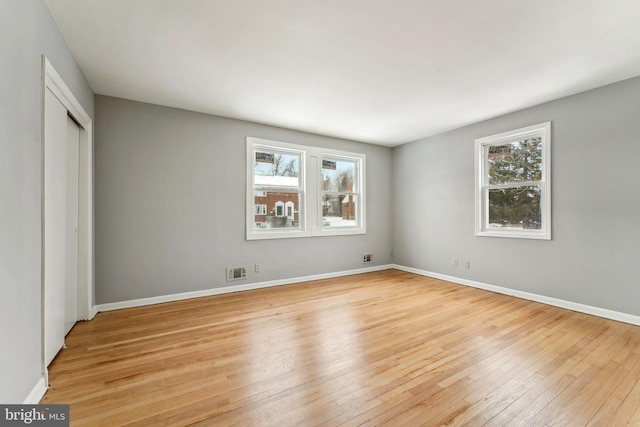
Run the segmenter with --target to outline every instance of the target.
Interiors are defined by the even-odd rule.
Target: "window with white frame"
[[[357,226],[359,218],[358,212],[359,182],[359,176],[358,172],[360,160],[356,158],[329,156],[322,156],[321,163],[320,183],[322,192],[322,207],[323,227],[327,228],[336,227],[345,228]]]
[[[353,234],[362,234],[366,232],[364,203],[365,155],[315,147],[304,146],[248,137],[247,142],[247,240]]]
[[[543,239],[551,239],[550,133],[551,123],[547,122],[536,125],[475,140],[476,188],[476,204],[475,227],[476,235],[482,236]]]

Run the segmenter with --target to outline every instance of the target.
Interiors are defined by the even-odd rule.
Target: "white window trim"
[[[551,121],[481,138],[475,140],[475,235],[479,236],[536,239],[551,240],[551,164],[550,160],[551,142]],[[487,159],[483,156],[485,146],[500,145],[536,136],[542,137],[542,179],[533,183],[541,188],[541,230],[521,230],[488,228],[488,186],[485,180],[487,175],[485,172],[488,166]],[[524,186],[532,183],[523,182],[518,184]]]
[[[246,138],[246,240],[253,240],[323,236],[366,234],[366,214],[365,210],[366,202],[365,196],[366,192],[365,172],[366,158],[365,154],[326,149],[315,147],[298,145],[252,137]],[[260,148],[290,151],[294,153],[302,152],[300,168],[300,180],[301,198],[300,207],[294,210],[294,214],[298,214],[299,227],[295,229],[254,229],[255,217],[255,193],[253,168],[248,166],[253,164],[254,160],[253,156],[254,148]],[[357,175],[359,192],[353,194],[358,194],[357,226],[349,227],[323,227],[322,222],[321,183],[319,177],[323,158],[354,160],[358,162]]]

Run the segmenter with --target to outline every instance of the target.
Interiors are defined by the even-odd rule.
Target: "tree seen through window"
[[[488,146],[488,180],[490,185],[505,185],[540,181],[542,174],[542,141],[541,137],[536,137],[501,145]],[[489,190],[489,225],[516,227],[520,227],[524,229],[537,229],[541,228],[540,189],[536,186],[520,185],[503,188],[494,188]]]

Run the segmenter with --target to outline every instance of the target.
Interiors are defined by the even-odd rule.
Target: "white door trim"
[[[67,110],[80,127],[79,150],[79,183],[78,250],[78,320],[89,320],[93,318],[96,312],[93,301],[94,289],[94,253],[93,168],[93,139],[92,120],[80,103],[45,56],[42,56],[42,115],[41,119],[43,124],[42,139],[42,149],[44,154],[45,134],[44,130],[45,108],[45,92],[48,88]],[[42,319],[43,372],[47,383],[44,350],[44,311]],[[44,296],[44,245],[42,251],[42,290]],[[42,174],[42,187],[44,190],[44,157],[43,155]],[[44,191],[42,197],[42,209],[44,209]],[[44,240],[44,221],[41,226]]]
[[[67,113],[66,122],[66,138],[65,142],[66,150],[66,199],[65,220],[66,266],[65,270],[67,279],[65,289],[65,318],[64,335],[67,335],[79,319],[78,312],[78,250],[79,246],[78,235],[78,217],[80,209],[78,204],[79,188],[79,138],[80,128]]]

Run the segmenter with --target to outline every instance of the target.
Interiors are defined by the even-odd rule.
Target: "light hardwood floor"
[[[71,425],[84,426],[114,425],[327,426],[389,425],[394,426],[470,425],[593,426],[640,425],[640,327],[634,326],[399,271],[386,271],[102,313],[92,321],[77,324],[67,338],[67,346],[49,368],[51,387],[41,403],[70,403]]]

